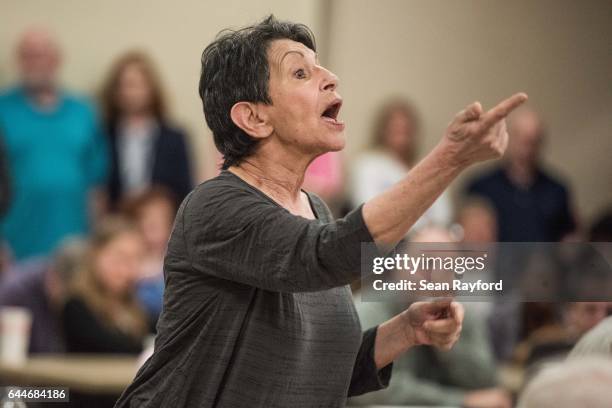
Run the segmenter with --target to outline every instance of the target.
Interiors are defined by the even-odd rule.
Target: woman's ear
[[[271,135],[274,129],[267,119],[267,117],[259,105],[251,102],[238,102],[232,106],[230,113],[231,119],[236,125],[250,136],[259,139],[265,138]]]

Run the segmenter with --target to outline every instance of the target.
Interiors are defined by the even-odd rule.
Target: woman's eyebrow
[[[294,53],[298,54],[304,58],[306,58],[305,57],[302,51],[296,50],[290,50],[286,52],[285,53],[282,57],[279,62],[279,66],[281,66],[283,61],[286,56],[292,53]]]

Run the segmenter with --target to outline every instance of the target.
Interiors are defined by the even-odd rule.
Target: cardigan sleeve
[[[185,244],[192,267],[195,271],[263,289],[279,292],[302,292],[323,290],[348,284],[360,277],[361,242],[371,242],[372,238],[364,222],[361,207],[348,214],[345,218],[329,222],[308,219],[292,214],[277,204],[250,191],[215,183],[194,190],[186,200],[178,215],[181,219]]]
[[[393,363],[391,363],[379,370],[376,366],[374,358],[375,341],[378,327],[374,327],[364,331],[362,338],[362,342],[356,360],[347,397],[357,396],[366,393],[386,388],[389,384],[391,378]]]

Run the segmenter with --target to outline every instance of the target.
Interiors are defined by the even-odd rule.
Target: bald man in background
[[[467,194],[479,196],[487,200],[495,209],[498,225],[498,242],[553,242],[562,240],[575,230],[576,224],[571,208],[571,198],[568,188],[541,164],[541,152],[545,136],[545,127],[537,113],[530,109],[524,108],[515,112],[508,122],[509,144],[501,166],[472,182],[468,187]]]
[[[58,44],[51,34],[44,30],[34,29],[23,33],[15,50],[19,75],[19,83],[0,94],[0,138],[6,150],[12,197],[7,213],[0,223],[1,234],[8,244],[15,260],[50,254],[62,239],[68,236],[85,234],[88,229],[92,193],[105,182],[107,163],[107,149],[93,108],[87,101],[64,90],[59,84],[58,73],[61,62],[61,55]]]

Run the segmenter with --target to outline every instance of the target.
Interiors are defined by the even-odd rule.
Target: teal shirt
[[[41,111],[30,102],[22,89],[17,87],[0,94],[0,136],[4,142],[8,159],[8,167],[11,183],[12,201],[5,217],[0,224],[2,236],[8,243],[16,259],[49,254],[65,237],[84,234],[88,231],[89,215],[89,193],[92,188],[105,182],[108,164],[108,150],[93,107],[84,100],[62,92],[55,108],[50,111]]]

